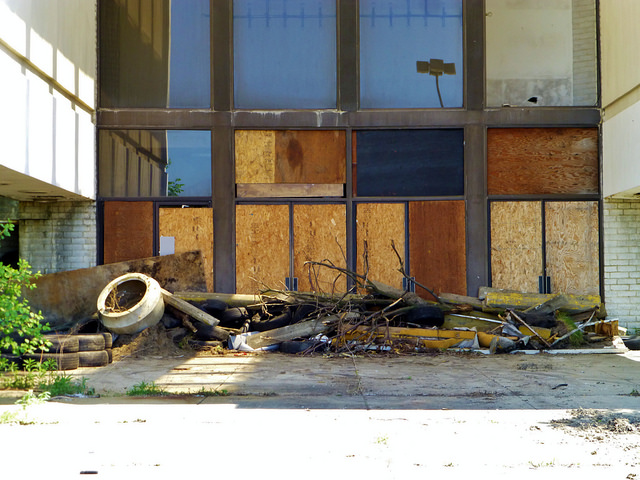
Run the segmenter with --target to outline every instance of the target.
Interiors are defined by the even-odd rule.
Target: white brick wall
[[[618,318],[621,326],[626,326],[633,334],[636,329],[640,330],[640,200],[620,199],[605,199],[603,220],[604,230],[604,293],[607,312],[610,318]]]
[[[97,253],[96,224],[96,207],[94,202],[61,202],[51,203],[21,202],[19,214],[20,242],[20,255],[30,263],[34,271],[39,271],[44,274],[95,266]]]

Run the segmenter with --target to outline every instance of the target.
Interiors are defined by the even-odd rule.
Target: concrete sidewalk
[[[86,378],[87,384],[100,395],[99,399],[73,400],[84,403],[125,402],[176,402],[228,404],[249,408],[440,409],[563,409],[576,408],[637,409],[640,405],[640,397],[635,395],[640,389],[640,353],[631,351],[623,354],[538,355],[490,355],[446,353],[434,355],[387,356],[378,354],[363,356],[300,356],[275,353],[229,354],[219,356],[126,358],[102,368],[81,368],[67,373]],[[170,394],[192,393],[193,397],[179,400],[176,396],[136,400],[126,396],[125,392],[141,382],[154,383]]]

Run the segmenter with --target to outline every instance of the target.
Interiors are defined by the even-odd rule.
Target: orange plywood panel
[[[285,290],[285,279],[290,276],[289,205],[236,205],[236,292],[251,294],[270,288]]]
[[[293,225],[294,233],[294,274],[298,279],[298,290],[329,293],[342,293],[346,291],[346,277],[335,270],[326,267],[305,265],[307,261],[329,263],[341,268],[346,268],[346,211],[344,205],[322,204],[312,204],[306,205],[294,205]]]
[[[502,129],[494,128],[488,130],[487,136],[488,176],[488,191],[489,195],[552,194],[558,193],[571,194],[599,193],[598,130],[594,128],[516,128]]]
[[[213,264],[213,208],[159,208],[159,237],[173,237],[175,241],[175,253],[180,253],[199,250],[202,255],[207,287],[207,291],[213,292],[214,279]]]
[[[523,201],[519,202],[492,202],[490,210],[491,268],[492,287],[531,293],[539,293],[539,277],[543,274],[542,245],[542,204],[538,201]]]
[[[587,201],[583,202],[549,202],[545,203],[546,252],[547,274],[551,279],[552,292],[582,295],[599,295],[600,291],[599,272],[599,246],[598,205],[596,201]]]
[[[235,133],[235,159],[236,183],[274,183],[275,179],[275,131],[251,130],[237,130]]]
[[[366,274],[368,264],[368,278],[399,288],[403,287],[403,275],[399,270],[401,266],[398,256],[405,262],[405,203],[359,203],[356,211],[357,225],[357,273]],[[398,255],[394,251],[391,244],[395,245]]]
[[[346,182],[346,135],[344,131],[308,130],[289,130],[276,132],[275,169],[275,182],[280,183],[313,183],[341,184]]]
[[[104,203],[104,264],[150,257],[154,256],[153,247],[153,225],[154,211],[152,202],[137,202],[116,201]]]
[[[450,293],[466,295],[466,244],[465,205],[464,201],[423,201],[421,202],[409,202],[409,219],[410,273],[420,283],[436,293]],[[426,290],[416,286],[416,292],[427,299],[434,299]]]

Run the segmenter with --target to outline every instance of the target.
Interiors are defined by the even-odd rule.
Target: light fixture
[[[435,77],[436,83],[436,88],[441,108],[445,108],[444,107],[439,87],[439,76],[444,74],[451,75],[456,75],[455,63],[446,63],[441,59],[430,59],[430,61],[416,61],[417,73],[426,73]]]

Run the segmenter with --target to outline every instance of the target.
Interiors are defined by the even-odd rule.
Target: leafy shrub
[[[32,273],[29,263],[23,259],[19,259],[17,269],[0,262],[0,351],[10,352],[16,355],[28,353],[34,353],[37,349],[49,347],[51,343],[44,339],[43,332],[49,329],[48,324],[42,324],[43,317],[40,312],[32,312],[26,299],[22,298],[22,290],[35,288],[34,280],[39,277],[40,273]],[[0,227],[0,240],[9,236],[14,227],[13,223],[2,223]]]

